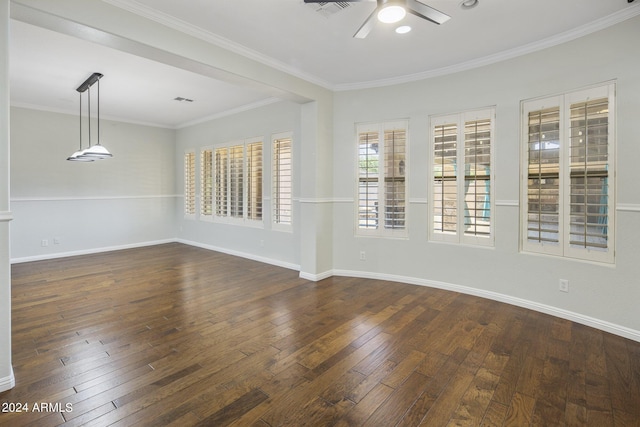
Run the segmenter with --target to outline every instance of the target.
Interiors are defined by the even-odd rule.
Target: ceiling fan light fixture
[[[401,26],[400,26],[395,29],[395,32],[399,34],[405,34],[411,31],[413,29],[409,26],[405,25]]]
[[[475,7],[479,4],[479,0],[464,0],[460,3],[460,7],[463,9],[470,9]]]
[[[398,22],[403,19],[406,15],[406,11],[404,7],[397,5],[386,5],[378,11],[377,17],[380,22],[387,23],[394,23]]]

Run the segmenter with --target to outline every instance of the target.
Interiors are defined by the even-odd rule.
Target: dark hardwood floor
[[[28,412],[0,413],[0,426],[75,426],[79,425],[214,426],[354,426],[541,425],[640,426],[640,344],[572,322],[490,300],[424,287],[382,281],[337,277],[314,283],[299,278],[297,272],[180,244],[167,245],[13,265],[13,363],[17,386],[0,395],[1,408],[16,410],[19,404],[28,404]]]

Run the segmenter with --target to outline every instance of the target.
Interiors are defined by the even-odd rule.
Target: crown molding
[[[602,30],[640,15],[640,5],[633,7],[629,7],[600,19],[557,35],[521,46],[469,61],[419,73],[365,82],[334,85],[333,91],[343,91],[365,89],[389,86],[417,81],[446,75],[478,68],[521,56],[565,43]]]
[[[11,107],[45,112],[70,115],[78,116],[78,111],[69,109],[58,108],[27,103],[17,102],[10,102]],[[177,127],[165,124],[141,121],[133,120],[122,117],[118,117],[109,115],[101,115],[101,120],[118,122],[151,127],[169,129],[177,129]]]
[[[258,108],[270,105],[282,101],[282,100],[278,98],[271,97],[266,99],[255,102],[221,112],[217,113],[207,116],[191,121],[183,123],[175,127],[175,129],[180,129],[203,123],[217,119],[247,111]]]
[[[126,195],[104,196],[70,196],[48,197],[41,197],[35,196],[10,198],[12,203],[52,202],[83,201],[112,200],[132,200],[155,199],[175,198],[184,197],[182,194],[159,194],[157,195]],[[0,212],[0,220],[2,220],[2,212]]]
[[[640,15],[640,5],[627,7],[617,12],[592,22],[557,35],[521,46],[469,61],[449,66],[417,73],[390,78],[353,83],[335,84],[308,73],[302,72],[280,61],[225,38],[139,3],[134,0],[101,0],[107,3],[205,41],[238,54],[332,91],[343,91],[365,89],[389,86],[417,81],[469,70],[496,63],[565,43],[604,29]]]
[[[177,130],[202,123],[232,115],[262,107],[267,106],[282,101],[278,98],[270,97],[263,100],[237,107],[193,120],[175,125],[171,125],[151,122],[138,121],[116,116],[102,115],[101,119],[107,121],[111,121],[136,125],[152,127],[173,130]],[[74,111],[32,104],[15,102],[11,102],[11,107],[69,115],[78,115],[77,111]]]

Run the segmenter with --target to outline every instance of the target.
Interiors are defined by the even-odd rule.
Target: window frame
[[[355,127],[356,154],[355,177],[355,204],[354,227],[356,236],[367,236],[393,238],[408,238],[409,211],[408,207],[409,183],[410,131],[408,118],[388,121],[378,122],[357,123]],[[387,177],[385,173],[386,165],[385,131],[394,129],[403,130],[405,134],[404,149],[404,158],[400,159],[398,174],[403,174],[402,180],[404,187],[403,226],[400,228],[379,226],[380,222],[385,221],[384,216],[387,208],[386,189],[387,178],[396,180],[397,176]],[[360,135],[364,133],[378,133],[378,175],[377,179],[378,187],[377,199],[378,203],[375,228],[360,228],[360,195],[361,187],[360,164],[361,160]],[[394,172],[396,159],[394,157]]]
[[[449,114],[435,115],[429,117],[429,148],[428,153],[429,187],[428,240],[435,242],[441,242],[486,247],[494,247],[495,243],[495,181],[496,123],[496,110],[495,106]],[[489,184],[488,204],[489,210],[489,230],[488,235],[471,235],[464,232],[465,209],[466,203],[465,176],[460,176],[460,168],[456,165],[461,164],[465,165],[461,170],[466,171],[465,154],[465,124],[489,119],[490,144],[489,159],[490,165],[488,178]],[[445,125],[454,125],[456,138],[455,173],[456,205],[456,227],[455,232],[444,232],[435,230],[436,212],[436,192],[434,188],[436,173],[435,163],[436,159],[435,152],[436,139],[435,134],[436,128]]]
[[[271,182],[272,186],[271,197],[271,221],[272,229],[279,231],[289,232],[293,231],[294,214],[293,195],[293,188],[294,184],[293,177],[293,163],[294,147],[293,132],[284,132],[271,135],[271,157],[272,161],[271,166]],[[289,166],[288,173],[283,174],[278,172],[281,170],[278,160],[281,149],[276,145],[282,141],[289,140]],[[280,183],[281,176],[288,177],[289,183],[289,193],[288,197],[283,196],[279,189],[281,188]],[[280,213],[280,206],[283,204],[289,206],[289,221],[279,221],[280,216],[287,216]]]
[[[520,252],[547,255],[570,259],[615,264],[615,241],[616,165],[616,110],[616,83],[613,81],[561,94],[542,97],[521,101],[520,182]],[[606,176],[607,196],[606,211],[607,225],[607,238],[606,251],[589,248],[578,248],[570,243],[571,201],[571,163],[570,159],[571,149],[571,111],[572,105],[600,98],[608,98],[607,129],[608,133],[607,144]],[[559,170],[558,243],[533,242],[529,238],[529,200],[528,196],[529,164],[528,152],[529,136],[529,113],[552,107],[559,107]]]

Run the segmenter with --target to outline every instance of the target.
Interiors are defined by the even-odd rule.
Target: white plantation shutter
[[[290,134],[277,136],[273,141],[273,183],[272,187],[273,191],[273,223],[287,226],[292,224],[292,139]]]
[[[385,188],[385,220],[384,224],[385,228],[394,229],[404,229],[405,225],[405,211],[406,201],[405,180],[406,158],[406,129],[388,129],[384,131],[385,150],[384,148],[385,166],[384,172]]]
[[[358,166],[358,187],[356,229],[363,234],[392,235],[406,236],[406,192],[407,152],[408,146],[407,139],[408,123],[403,121],[374,124],[362,124],[357,126]]]
[[[246,149],[247,163],[247,181],[248,185],[247,192],[247,218],[253,220],[262,220],[262,142],[254,142],[247,145]]]
[[[491,232],[491,172],[492,121],[491,117],[483,119],[466,121],[464,131],[464,187],[465,191],[464,202],[464,232],[465,236],[489,237]]]
[[[229,148],[229,216],[236,218],[243,218],[244,207],[243,205],[244,199],[244,145],[237,145]]]
[[[482,245],[493,245],[493,239],[493,202],[491,197],[493,186],[493,148],[494,109],[486,109],[431,118],[431,164],[432,170],[430,222],[430,238],[434,240]]]
[[[195,216],[196,210],[196,188],[195,165],[195,152],[192,150],[184,152],[184,214],[189,217]]]
[[[213,220],[224,222],[243,223],[247,220],[262,221],[263,196],[262,189],[263,165],[263,145],[261,140],[253,140],[232,143],[216,147],[214,151],[213,170],[214,179],[213,184],[215,196],[213,202],[215,215]]]
[[[224,217],[228,216],[228,153],[229,151],[227,147],[216,148],[215,153],[215,215],[218,217]]]
[[[213,213],[213,150],[210,148],[206,148],[201,150],[201,169],[200,173],[201,181],[201,196],[200,213],[201,217],[211,217]]]
[[[379,174],[379,136],[378,132],[369,132],[359,132],[359,170],[358,193],[358,228],[363,229],[377,229],[379,220],[378,214]]]
[[[433,131],[434,142],[433,149],[433,185],[432,189],[433,197],[433,230],[440,233],[457,233],[457,211],[458,207],[457,184],[457,148],[458,126],[454,123],[446,123],[440,125],[436,125]]]
[[[550,245],[559,246],[560,220],[560,107],[551,107],[528,112],[527,169],[528,173],[527,182],[527,235],[529,240]]]
[[[609,231],[608,222],[608,209],[610,193],[609,183],[608,130],[609,121],[608,114],[609,109],[608,98],[599,98],[576,103],[570,106],[571,115],[570,136],[570,178],[569,241],[570,245],[579,248],[589,248],[595,250],[606,250]]]
[[[522,138],[527,143],[523,163],[527,175],[523,182],[523,193],[527,195],[526,209],[523,213],[522,250],[595,261],[614,262],[613,230],[614,212],[614,107],[615,85],[611,84],[558,96],[523,102],[523,118],[526,122],[526,134]]]

